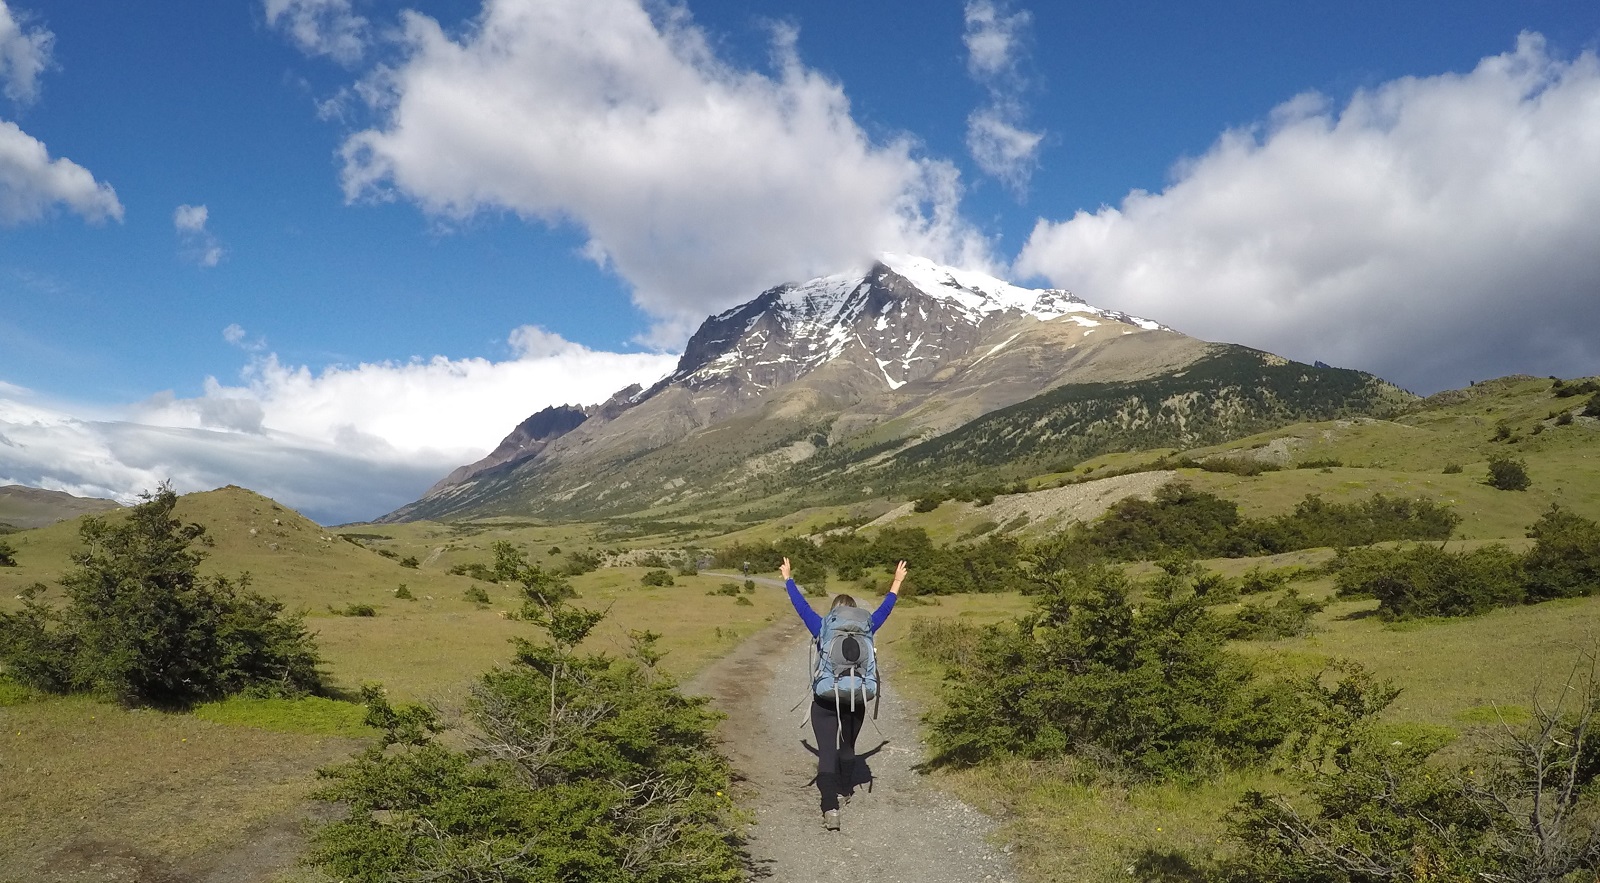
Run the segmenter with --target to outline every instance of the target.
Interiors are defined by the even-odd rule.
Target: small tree
[[[1489,458],[1487,484],[1501,490],[1525,490],[1532,484],[1523,460],[1504,455],[1497,455]]]
[[[0,613],[0,662],[20,683],[49,692],[95,692],[135,705],[183,705],[249,690],[289,696],[322,690],[320,662],[312,636],[304,628],[301,615],[284,615],[282,602],[248,591],[249,576],[200,578],[197,568],[204,555],[192,548],[206,533],[199,524],[183,524],[171,516],[178,496],[165,485],[117,520],[87,517],[79,531],[86,548],[73,556],[74,568],[61,581],[69,602],[61,611],[39,600],[42,584],[25,591],[23,611],[13,614]]]
[[[14,567],[18,566],[15,558],[16,549],[7,542],[0,540],[0,566],[7,567]]]

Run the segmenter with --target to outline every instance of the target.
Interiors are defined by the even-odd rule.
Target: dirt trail
[[[715,706],[729,716],[720,730],[726,752],[745,781],[740,801],[754,810],[755,821],[750,844],[756,880],[790,883],[869,880],[878,883],[978,883],[1016,879],[1007,855],[987,842],[994,825],[991,819],[938,790],[912,768],[924,759],[925,747],[918,737],[918,709],[892,685],[893,658],[883,654],[886,688],[875,730],[870,718],[856,745],[873,777],[871,789],[857,787],[854,799],[843,811],[843,831],[829,832],[823,828],[814,784],[815,756],[800,740],[812,741],[810,725],[802,725],[804,708],[790,710],[807,693],[809,636],[797,620],[770,626],[686,685],[686,691],[711,696]]]

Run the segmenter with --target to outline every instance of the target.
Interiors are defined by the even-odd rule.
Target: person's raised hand
[[[901,559],[897,564],[893,579],[891,590],[893,592],[897,592],[901,585],[907,574],[907,562]]]
[[[786,557],[782,559],[782,563],[780,567],[780,573],[783,579],[787,581],[791,579],[791,567],[789,559]]]

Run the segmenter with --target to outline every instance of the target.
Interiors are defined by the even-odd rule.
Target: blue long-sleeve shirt
[[[786,580],[787,594],[796,611],[814,638],[819,636],[823,617],[812,608],[799,589],[793,578]],[[874,633],[885,623],[897,600],[897,592],[890,592],[871,616],[871,628]]]

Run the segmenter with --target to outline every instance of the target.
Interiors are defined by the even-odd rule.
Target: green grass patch
[[[362,738],[375,735],[376,731],[363,724],[366,709],[363,705],[318,697],[291,699],[234,697],[222,701],[203,704],[194,709],[193,714],[200,719],[222,724],[252,727],[269,731],[310,735],[326,735]]]
[[[1519,705],[1503,704],[1495,705],[1491,704],[1470,707],[1460,710],[1453,715],[1453,719],[1467,725],[1505,725],[1518,726],[1529,723],[1534,719],[1531,710]]]
[[[32,700],[34,693],[26,687],[15,683],[4,677],[0,677],[0,708],[22,705]]]

